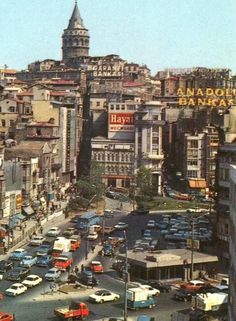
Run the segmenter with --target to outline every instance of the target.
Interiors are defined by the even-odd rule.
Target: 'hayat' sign
[[[109,116],[109,131],[123,131],[130,132],[134,131],[134,114],[132,113],[110,113]]]
[[[180,106],[200,106],[219,107],[223,107],[227,108],[228,107],[236,104],[236,88],[230,88],[226,89],[220,88],[197,88],[199,89],[191,88],[183,89],[179,88],[177,92],[178,97],[178,102]]]

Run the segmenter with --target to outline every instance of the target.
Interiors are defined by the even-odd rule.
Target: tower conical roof
[[[83,27],[84,28],[83,20],[82,20],[78,7],[77,2],[76,0],[73,12],[69,22],[68,29],[72,29],[80,27]]]

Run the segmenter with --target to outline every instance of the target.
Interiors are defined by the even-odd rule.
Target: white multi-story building
[[[155,101],[149,101],[142,105],[141,104],[135,114],[135,167],[137,168],[141,166],[151,170],[152,174],[152,179],[158,186],[158,193],[161,194],[162,192],[162,168],[164,157],[162,146],[163,127],[165,123],[163,115],[163,106],[161,102]]]

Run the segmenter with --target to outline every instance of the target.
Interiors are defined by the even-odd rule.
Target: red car
[[[69,268],[70,268],[73,262],[72,254],[70,253],[62,253],[59,257],[55,258],[55,260],[53,265],[60,270],[65,271]]]
[[[103,273],[104,271],[104,269],[102,263],[99,261],[92,261],[90,265],[90,268],[93,273]]]
[[[14,315],[12,314],[7,313],[3,312],[0,312],[0,320],[3,321],[14,321],[15,319]]]
[[[188,282],[181,285],[181,288],[193,291],[197,291],[198,290],[206,285],[205,282],[204,282],[200,280],[192,280]]]

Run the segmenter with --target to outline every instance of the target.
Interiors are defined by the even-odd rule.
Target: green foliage
[[[152,181],[152,174],[151,170],[146,168],[143,166],[141,166],[138,171],[137,173],[136,180],[138,195],[143,196],[141,197],[148,200],[153,198],[153,196],[157,195],[157,187],[155,183],[153,182]]]
[[[87,208],[89,204],[89,201],[86,199],[82,197],[79,196],[75,198],[71,198],[68,203],[66,209],[67,212],[73,211],[77,211],[81,208]]]

